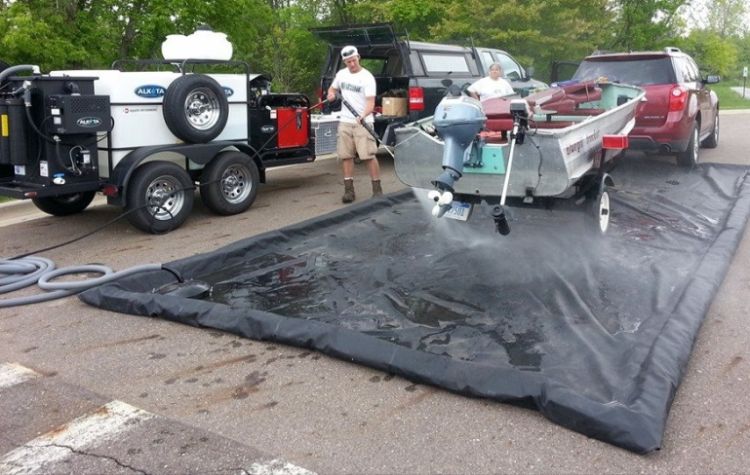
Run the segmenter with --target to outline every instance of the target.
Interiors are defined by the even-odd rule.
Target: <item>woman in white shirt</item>
[[[499,63],[493,63],[489,68],[489,75],[473,83],[468,89],[471,96],[481,101],[492,98],[512,95],[516,94],[509,82],[502,78],[502,69]]]

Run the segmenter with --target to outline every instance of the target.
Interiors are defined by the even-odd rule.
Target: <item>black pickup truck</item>
[[[391,24],[371,24],[367,25],[349,25],[311,29],[317,37],[329,43],[328,54],[321,76],[320,95],[324,96],[335,75],[344,65],[340,57],[340,49],[347,45],[357,46],[361,59],[361,64],[375,76],[377,88],[376,112],[382,110],[383,98],[393,96],[406,98],[406,110],[397,116],[382,114],[376,115],[375,128],[385,144],[393,145],[396,136],[391,131],[398,125],[414,121],[433,114],[435,108],[446,93],[445,79],[449,79],[454,84],[460,87],[469,85],[486,74],[483,55],[488,58],[486,52],[500,51],[481,48],[412,41],[405,34],[397,34]],[[544,83],[532,80],[519,65],[513,76],[506,78],[520,95],[527,95],[530,89],[543,89],[547,87]],[[323,113],[333,113],[341,107],[335,104]],[[517,64],[506,52],[502,53]]]

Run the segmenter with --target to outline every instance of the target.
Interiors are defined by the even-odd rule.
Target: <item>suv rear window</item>
[[[671,60],[669,57],[659,57],[655,58],[645,58],[598,60],[584,60],[580,65],[573,78],[581,80],[588,79],[594,79],[604,76],[613,81],[636,85],[663,84],[675,82]]]
[[[464,54],[444,54],[422,53],[422,59],[424,63],[426,71],[428,75],[451,73],[470,73],[469,65]]]

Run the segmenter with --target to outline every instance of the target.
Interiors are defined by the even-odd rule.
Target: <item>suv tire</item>
[[[692,168],[696,166],[698,162],[699,148],[699,132],[700,124],[696,121],[694,124],[692,134],[686,150],[677,154],[677,162],[679,166],[686,168]]]
[[[165,94],[163,104],[163,113],[165,122],[172,134],[187,143],[206,143],[216,138],[223,130],[227,122],[229,111],[228,101],[224,91],[217,81],[208,76],[199,74],[189,74],[178,78],[169,85]]]
[[[701,145],[706,148],[715,148],[718,146],[720,127],[719,117],[718,113],[718,109],[717,109],[712,130],[710,135],[705,139]]]

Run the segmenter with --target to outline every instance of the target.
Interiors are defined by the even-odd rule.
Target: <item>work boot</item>
[[[353,183],[353,179],[345,179],[344,182],[345,187],[345,191],[342,197],[342,203],[352,203],[355,199],[355,195]]]
[[[372,196],[375,197],[382,195],[383,193],[380,180],[372,180]]]

